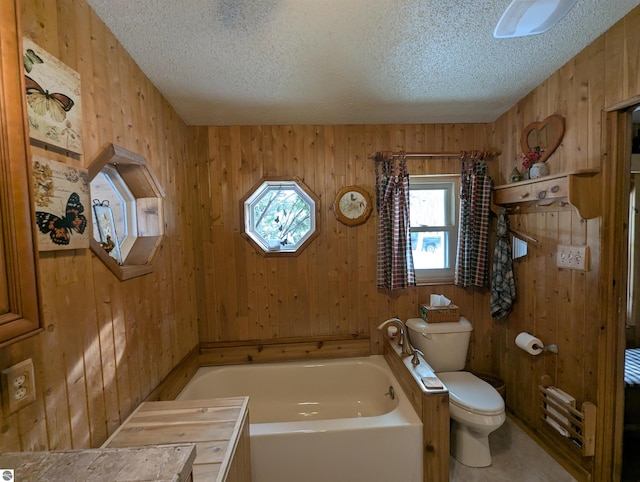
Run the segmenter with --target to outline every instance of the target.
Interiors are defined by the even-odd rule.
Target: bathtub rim
[[[297,366],[320,366],[347,363],[356,363],[373,366],[376,370],[381,370],[391,379],[398,402],[392,410],[383,414],[364,417],[359,417],[277,422],[261,422],[255,423],[250,420],[250,430],[251,436],[257,436],[269,434],[284,434],[294,432],[321,432],[325,431],[360,430],[397,426],[422,426],[422,421],[403,389],[401,384],[384,356],[375,354],[367,356],[308,360],[298,360],[252,364],[205,366],[200,367],[175,398],[178,399],[187,388],[191,382],[204,377],[207,371],[228,369],[234,367],[240,369],[248,369],[266,367],[276,367],[280,365]],[[230,398],[228,397],[213,397],[217,398]]]

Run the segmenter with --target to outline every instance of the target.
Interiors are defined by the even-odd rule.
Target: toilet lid
[[[441,372],[436,374],[449,390],[450,402],[470,412],[488,415],[496,415],[504,412],[504,402],[502,398],[494,388],[490,385],[469,372],[459,371],[461,372]]]

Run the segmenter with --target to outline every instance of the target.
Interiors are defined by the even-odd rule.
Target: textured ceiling
[[[511,0],[87,0],[92,7],[188,125],[346,124],[492,122],[631,10],[640,0],[582,0],[551,30],[538,36],[512,39],[493,39],[493,29]]]

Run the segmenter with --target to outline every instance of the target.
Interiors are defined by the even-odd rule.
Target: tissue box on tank
[[[420,304],[419,308],[421,317],[426,321],[430,323],[447,322],[458,322],[460,317],[459,308],[456,304],[451,304],[447,306],[432,306],[424,304]]]

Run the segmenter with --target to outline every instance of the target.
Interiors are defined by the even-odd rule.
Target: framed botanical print
[[[60,151],[78,154],[83,154],[82,137],[82,115],[80,75],[26,37],[23,40],[25,80],[29,134],[31,139],[36,143],[43,143],[53,147]]]

